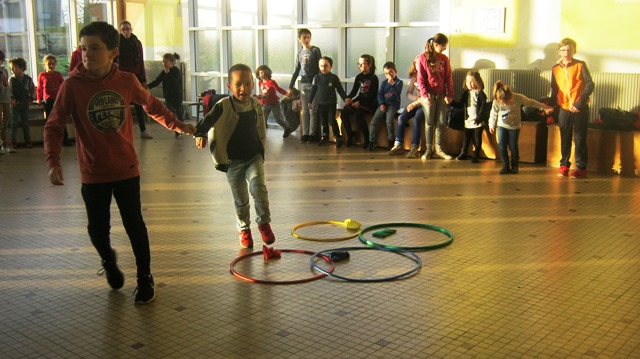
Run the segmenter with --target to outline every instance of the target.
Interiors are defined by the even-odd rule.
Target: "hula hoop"
[[[364,244],[370,247],[374,247],[394,250],[417,251],[422,251],[431,250],[447,246],[453,242],[453,234],[449,231],[442,227],[427,224],[413,223],[382,223],[384,224],[379,224],[368,227],[362,230],[359,235],[359,240]],[[383,244],[369,240],[364,237],[364,233],[377,229],[388,227],[414,227],[439,232],[448,237],[445,241],[431,245],[423,246],[399,246]]]
[[[292,236],[300,239],[314,241],[323,241],[327,242],[347,240],[358,236],[361,231],[360,223],[348,219],[344,221],[314,221],[302,223],[294,226],[291,232]],[[307,237],[297,234],[295,231],[300,228],[312,225],[317,225],[320,224],[330,224],[335,225],[342,226],[346,229],[358,229],[354,234],[343,237],[327,238],[317,238]],[[350,227],[356,227],[354,228],[348,228]]]
[[[230,271],[233,275],[241,280],[253,283],[270,284],[295,284],[308,282],[325,277],[327,272],[330,273],[335,269],[335,263],[328,257],[323,255],[321,258],[330,265],[330,268],[321,272],[321,274],[312,277],[294,280],[282,281],[265,280],[251,277],[238,272],[235,268],[235,265],[242,260],[252,256],[262,256],[264,252],[260,251],[245,254],[238,257],[230,263]],[[281,249],[280,252],[293,253],[300,253],[304,254],[313,255],[316,253],[307,250],[285,249]]]
[[[374,247],[344,247],[340,248],[328,249],[317,252],[311,257],[311,264],[315,270],[327,275],[350,282],[363,282],[365,283],[390,281],[404,278],[418,271],[422,266],[422,260],[414,253],[404,250],[396,250]],[[416,266],[409,271],[396,275],[387,277],[375,278],[351,278],[338,275],[330,271],[324,270],[318,266],[315,260],[316,257],[326,257],[323,253],[334,251],[349,251],[352,250],[379,250],[397,254],[408,258],[416,262]]]

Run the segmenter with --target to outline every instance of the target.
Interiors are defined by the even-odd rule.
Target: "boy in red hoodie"
[[[64,185],[60,156],[62,135],[66,120],[71,115],[76,130],[77,154],[82,183],[81,190],[88,217],[88,230],[92,243],[100,256],[107,280],[112,289],[120,289],[124,284],[124,276],[117,266],[116,255],[110,244],[110,210],[111,196],[115,198],[136,259],[137,273],[136,304],[147,304],[155,298],[154,283],[150,268],[150,253],[147,229],[141,214],[139,164],[134,145],[134,134],[130,103],[142,104],[149,115],[168,129],[192,135],[196,128],[192,125],[182,123],[158,100],[145,90],[133,74],[122,72],[112,62],[118,53],[119,32],[106,22],[93,22],[82,29],[79,34],[82,51],[82,62],[62,85],[51,114],[44,128],[45,152],[48,164],[50,182],[55,185]]]

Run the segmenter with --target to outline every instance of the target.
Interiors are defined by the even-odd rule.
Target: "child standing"
[[[497,124],[498,139],[500,154],[503,166],[499,173],[504,175],[509,173],[516,174],[519,172],[519,154],[518,141],[521,124],[521,106],[535,107],[548,114],[552,112],[553,108],[514,92],[501,81],[497,81],[493,88],[493,94],[494,98],[489,123],[491,135],[495,133]],[[511,153],[511,161],[509,161],[509,155],[507,147]]]
[[[445,106],[453,101],[454,91],[452,73],[449,58],[441,52],[446,50],[448,43],[448,38],[443,33],[439,33],[427,40],[425,51],[419,58],[417,67],[418,71],[417,79],[419,83],[423,109],[426,121],[425,125],[426,147],[426,151],[422,158],[424,161],[430,159],[434,154],[438,157],[449,160],[453,158],[442,150],[442,136],[445,129]],[[433,131],[435,127],[435,148],[433,148]]]
[[[416,64],[419,57],[415,57],[408,71],[409,83],[406,95],[412,102],[407,106],[398,119],[398,125],[396,129],[396,136],[393,148],[386,153],[389,155],[396,155],[404,152],[403,145],[405,129],[408,125],[408,121],[412,118],[414,119],[413,126],[411,147],[406,156],[408,158],[419,158],[418,148],[420,144],[420,132],[421,126],[424,121],[424,114],[422,107],[419,86],[417,82],[417,72]]]
[[[363,148],[368,148],[369,144],[369,130],[365,116],[374,113],[378,106],[377,99],[377,95],[379,84],[379,80],[375,72],[376,69],[374,56],[366,54],[362,54],[358,61],[360,72],[356,77],[352,88],[345,102],[345,106],[342,111],[340,116],[347,135],[347,146],[353,145],[353,134],[351,122],[351,117],[355,116],[358,122],[359,128],[362,130],[364,138]]]
[[[287,138],[292,132],[284,118],[277,93],[278,92],[284,95],[288,94],[285,90],[279,87],[276,81],[272,79],[272,70],[266,65],[260,65],[256,71],[256,76],[259,80],[260,95],[258,97],[264,112],[265,122],[272,111],[277,123],[284,129],[283,138]]]
[[[11,109],[10,113],[11,119],[11,142],[9,145],[9,153],[16,153],[17,135],[18,127],[22,128],[27,149],[32,147],[28,115],[29,109],[29,105],[35,101],[35,87],[32,79],[29,75],[25,74],[26,68],[26,61],[22,58],[14,58],[9,60],[11,70],[14,75],[10,78],[9,83],[11,98]]]
[[[311,45],[311,34],[310,30],[304,28],[298,30],[298,40],[302,47],[296,57],[296,66],[290,82],[287,97],[293,97],[293,90],[299,74],[301,77],[301,85],[302,107],[303,112],[302,119],[303,133],[299,142],[313,143],[317,141],[315,134],[318,126],[317,117],[317,104],[310,101],[311,84],[313,79],[319,72],[318,64],[322,55],[319,48]],[[312,103],[313,105],[309,110],[308,103]]]
[[[589,98],[594,89],[594,83],[585,62],[573,58],[577,48],[576,42],[569,38],[563,38],[558,45],[558,52],[561,57],[557,64],[552,69],[551,86],[552,90],[551,99],[560,108],[558,120],[559,124],[561,141],[561,158],[558,176],[565,177],[569,174],[572,140],[573,136],[575,143],[575,152],[576,168],[571,174],[571,178],[584,178],[587,174],[586,168],[588,159],[587,136],[589,113]]]
[[[460,153],[455,160],[467,160],[467,151],[470,143],[473,143],[474,151],[471,162],[478,163],[480,154],[482,149],[482,137],[484,125],[488,119],[490,108],[490,104],[487,103],[487,97],[484,91],[484,83],[479,73],[473,70],[467,72],[460,101],[457,105],[454,101],[453,105],[463,107],[465,112],[465,135]]]
[[[177,53],[165,53],[163,56],[163,71],[159,73],[159,74],[155,80],[148,84],[148,88],[151,89],[162,83],[163,95],[165,99],[165,105],[180,121],[184,121],[183,118],[182,104],[183,98],[183,85],[181,72],[176,64],[180,57]],[[175,132],[175,136],[177,139],[180,135],[179,132]]]
[[[36,88],[37,102],[43,104],[45,115],[45,123],[47,121],[52,110],[58,93],[64,79],[61,73],[55,70],[58,61],[54,55],[48,54],[43,58],[43,66],[45,70],[39,74]],[[63,141],[63,144],[67,146],[70,145],[67,129],[65,125]]]
[[[111,248],[110,231],[110,211],[111,197],[115,197],[126,232],[129,237],[136,261],[137,273],[136,304],[150,303],[155,297],[154,283],[150,268],[150,253],[148,233],[141,211],[139,163],[134,146],[134,132],[130,106],[132,102],[142,104],[153,118],[167,128],[187,133],[194,133],[194,125],[181,123],[161,102],[150,94],[131,73],[122,72],[112,62],[118,53],[118,31],[107,22],[94,22],[83,27],[79,34],[84,63],[78,65],[61,87],[51,115],[44,128],[45,152],[48,164],[50,182],[55,185],[64,185],[60,155],[61,149],[60,145],[67,118],[72,115],[76,131],[77,155],[82,183],[81,190],[88,218],[88,231],[91,241],[101,258],[103,269],[110,287],[117,290],[124,285],[124,276],[117,265],[116,252]]]
[[[11,97],[9,87],[9,77],[8,72],[3,65],[6,59],[4,52],[0,50],[0,155],[4,155],[6,150],[12,148],[6,141],[7,130],[10,120],[10,109]]]
[[[386,62],[383,66],[384,75],[386,79],[382,83],[378,92],[377,99],[379,106],[372,118],[369,131],[369,151],[375,148],[377,132],[379,123],[384,116],[386,119],[386,124],[388,135],[388,139],[387,150],[391,150],[394,144],[394,120],[400,106],[401,100],[401,93],[403,85],[403,81],[396,77],[397,71],[395,64],[392,62]]]
[[[207,134],[211,128],[210,148],[215,168],[220,171],[225,172],[233,195],[236,213],[236,227],[239,232],[240,247],[253,248],[253,240],[250,227],[249,192],[254,199],[258,226],[264,244],[272,244],[276,240],[270,226],[270,211],[264,169],[266,138],[266,125],[263,112],[257,99],[253,97],[254,84],[252,70],[245,64],[235,64],[229,70],[227,87],[233,95],[217,102],[206,116],[197,123],[195,137],[196,146],[201,149],[207,145]]]
[[[344,101],[347,96],[337,75],[333,74],[331,71],[333,64],[333,59],[324,55],[319,62],[320,74],[316,75],[313,80],[310,101],[313,102],[317,93],[318,113],[321,121],[322,135],[319,144],[320,146],[328,142],[329,132],[329,124],[331,125],[334,136],[336,140],[336,145],[339,149],[343,143],[339,127],[336,120],[336,110],[337,100],[336,91]]]

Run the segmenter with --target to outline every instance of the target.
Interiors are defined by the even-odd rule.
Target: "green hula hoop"
[[[364,244],[368,246],[394,250],[415,251],[422,251],[431,250],[444,247],[452,243],[453,241],[453,234],[449,231],[442,227],[427,224],[415,223],[384,223],[367,227],[361,230],[358,236],[359,240]],[[439,232],[447,236],[447,239],[439,243],[425,246],[397,246],[378,243],[365,238],[364,233],[381,228],[386,228],[388,227],[412,227]]]

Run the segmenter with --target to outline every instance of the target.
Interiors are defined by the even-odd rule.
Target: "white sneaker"
[[[144,139],[153,139],[153,136],[148,133],[145,131],[143,132],[141,132],[141,138]]]
[[[421,158],[421,160],[430,160],[432,157],[432,151],[428,151],[426,152],[425,153]]]
[[[411,148],[407,155],[406,154],[406,158],[418,158],[419,154],[419,153],[416,147],[411,147]]]
[[[441,150],[437,150],[435,153],[435,155],[443,159],[447,160],[451,160],[452,158],[453,157],[445,153]]]
[[[404,151],[402,147],[397,145],[394,145],[387,153],[387,155],[396,155],[400,154]]]

